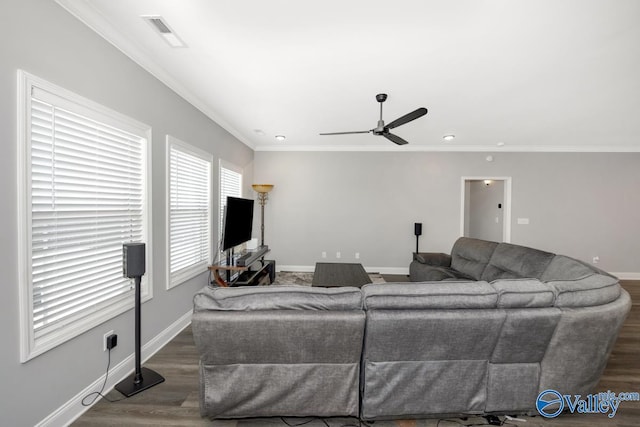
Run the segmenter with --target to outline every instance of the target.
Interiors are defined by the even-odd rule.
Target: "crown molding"
[[[256,146],[209,107],[195,94],[188,90],[160,67],[137,45],[135,41],[121,36],[115,28],[103,14],[87,1],[55,0],[60,6],[80,21],[153,76],[217,124],[226,131],[251,149],[255,150]]]
[[[559,153],[631,153],[640,152],[640,146],[636,147],[624,146],[594,146],[590,147],[580,146],[507,146],[499,147],[493,146],[449,145],[443,146],[409,145],[399,146],[391,144],[379,145],[298,145],[287,144],[283,145],[261,145],[255,146],[254,151],[275,152],[404,152],[489,152],[493,153],[508,152],[524,152]]]

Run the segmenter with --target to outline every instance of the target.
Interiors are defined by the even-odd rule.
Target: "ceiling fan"
[[[376,128],[370,130],[326,133],[320,133],[320,135],[336,135],[353,134],[372,133],[375,135],[381,135],[398,145],[404,145],[409,143],[402,138],[389,132],[389,130],[410,122],[427,114],[428,110],[422,107],[399,118],[386,125],[383,120],[382,117],[383,104],[387,98],[387,94],[376,94],[376,99],[380,104],[380,118]]]

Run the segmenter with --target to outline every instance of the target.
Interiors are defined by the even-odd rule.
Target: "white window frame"
[[[153,245],[150,231],[151,223],[151,127],[121,114],[76,94],[23,71],[18,70],[18,157],[17,161],[18,175],[18,249],[20,330],[20,358],[23,363],[81,334],[134,307],[134,287],[132,281],[129,291],[109,301],[96,306],[90,313],[72,317],[57,324],[56,329],[37,338],[34,329],[33,306],[33,285],[31,277],[32,261],[32,237],[31,148],[31,93],[44,91],[49,93],[69,110],[80,115],[131,133],[142,138],[142,234],[146,248],[146,272],[141,281],[142,301],[152,299]]]
[[[243,197],[243,182],[244,178],[243,169],[240,167],[222,159],[219,159],[219,166],[218,183],[219,189],[218,193],[219,197],[218,200],[219,204],[218,213],[218,239],[216,249],[219,256],[222,255],[221,247],[223,234],[223,226],[225,201],[223,199],[223,190],[222,192],[223,184],[222,180],[223,174],[223,169],[227,169],[240,175],[240,182],[239,186],[240,192],[236,197]]]
[[[213,234],[212,229],[212,199],[213,155],[207,152],[175,138],[168,134],[166,138],[167,180],[166,190],[167,210],[166,232],[167,240],[167,253],[166,257],[167,261],[167,289],[171,289],[200,274],[207,271],[209,266],[212,262],[213,245],[212,238]],[[205,183],[208,196],[207,219],[208,227],[206,231],[206,259],[197,263],[191,265],[175,272],[171,273],[171,220],[171,153],[172,149],[197,158],[208,163],[208,182]]]

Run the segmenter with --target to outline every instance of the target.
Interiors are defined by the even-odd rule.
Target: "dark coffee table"
[[[312,286],[319,287],[332,287],[345,286],[360,287],[365,284],[371,283],[370,278],[361,264],[351,263],[316,263],[315,270],[312,282]]]

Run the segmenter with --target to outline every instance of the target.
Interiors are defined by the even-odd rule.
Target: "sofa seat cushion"
[[[498,294],[497,308],[523,308],[546,307],[553,307],[555,300],[555,289],[547,284],[543,283],[536,279],[514,279],[508,280],[501,279],[491,282],[491,286],[495,289]]]
[[[435,281],[448,280],[457,280],[461,279],[474,280],[473,278],[466,276],[455,270],[449,267],[439,266],[434,266],[421,263],[418,261],[413,261],[410,265],[410,277],[413,282]]]
[[[491,281],[498,279],[529,278],[540,278],[555,256],[554,254],[527,247],[505,243],[499,243],[491,257],[486,268],[482,274],[482,280]]]
[[[362,301],[362,295],[359,289],[354,287],[333,287],[329,288],[294,285],[273,285],[275,286],[215,288],[205,287],[194,296],[194,311],[212,310],[225,311],[295,310],[333,310],[337,311],[352,310],[361,310],[363,306]]]
[[[499,243],[470,238],[460,237],[455,243],[452,249],[451,258],[451,267],[464,275],[472,278],[476,280],[481,280],[481,277],[494,251]]]
[[[362,287],[364,303],[367,310],[437,309],[460,309],[495,308],[498,297],[496,290],[486,282],[458,281],[446,281],[444,282],[426,282],[369,284]]]

